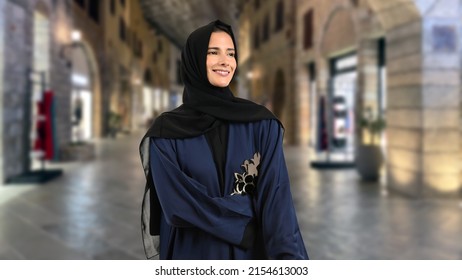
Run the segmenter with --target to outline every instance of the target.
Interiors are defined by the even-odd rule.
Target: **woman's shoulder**
[[[200,134],[200,129],[197,129],[194,125],[196,120],[200,119],[202,115],[198,112],[187,108],[182,105],[170,111],[164,112],[157,117],[154,121],[152,125],[148,130],[147,135],[154,138],[159,138],[178,139],[190,137]]]
[[[236,135],[247,135],[254,138],[257,142],[264,143],[278,140],[282,136],[283,138],[284,132],[284,127],[278,119],[264,119],[256,121],[243,123],[230,123],[229,126],[235,126],[231,129],[235,130],[239,130],[243,132]]]
[[[281,122],[277,119],[264,119],[260,120],[242,123],[231,123],[228,125],[242,126],[247,127],[251,127],[258,130],[277,130],[282,129],[284,128]]]

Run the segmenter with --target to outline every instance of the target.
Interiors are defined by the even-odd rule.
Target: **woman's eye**
[[[211,54],[215,55],[218,53],[215,51],[210,51],[208,52],[207,53],[207,54]]]
[[[231,57],[235,57],[235,53],[229,53],[228,55]]]

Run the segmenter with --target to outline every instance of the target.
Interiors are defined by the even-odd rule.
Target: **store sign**
[[[455,52],[457,47],[456,36],[456,31],[454,26],[450,25],[439,25],[433,26],[432,33],[432,45],[434,51],[443,52]]]

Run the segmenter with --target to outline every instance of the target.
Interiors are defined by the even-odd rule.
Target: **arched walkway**
[[[79,124],[82,135],[78,136],[73,131],[73,140],[77,139],[74,137],[82,137],[86,140],[101,136],[102,122],[101,86],[100,82],[99,67],[93,50],[88,42],[82,41],[75,46],[72,52],[72,85],[73,83],[71,103],[72,121],[74,128],[80,111],[82,122]]]

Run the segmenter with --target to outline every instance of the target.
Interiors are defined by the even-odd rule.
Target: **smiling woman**
[[[235,50],[233,42],[230,35],[224,31],[220,31],[217,28],[217,31],[213,32],[210,37],[209,46],[207,53],[206,68],[207,66],[207,77],[210,83],[215,86],[220,87],[224,87],[228,86],[234,74],[237,65],[235,57]]]
[[[194,31],[187,40],[181,56],[181,75],[184,82],[183,105],[158,117],[141,141],[140,152],[146,178],[142,217],[143,240],[147,258],[179,259],[308,259],[300,232],[293,204],[288,175],[282,148],[283,128],[278,119],[265,107],[244,99],[234,97],[229,87],[237,66],[237,49],[233,33],[230,26],[220,21],[215,21]]]

